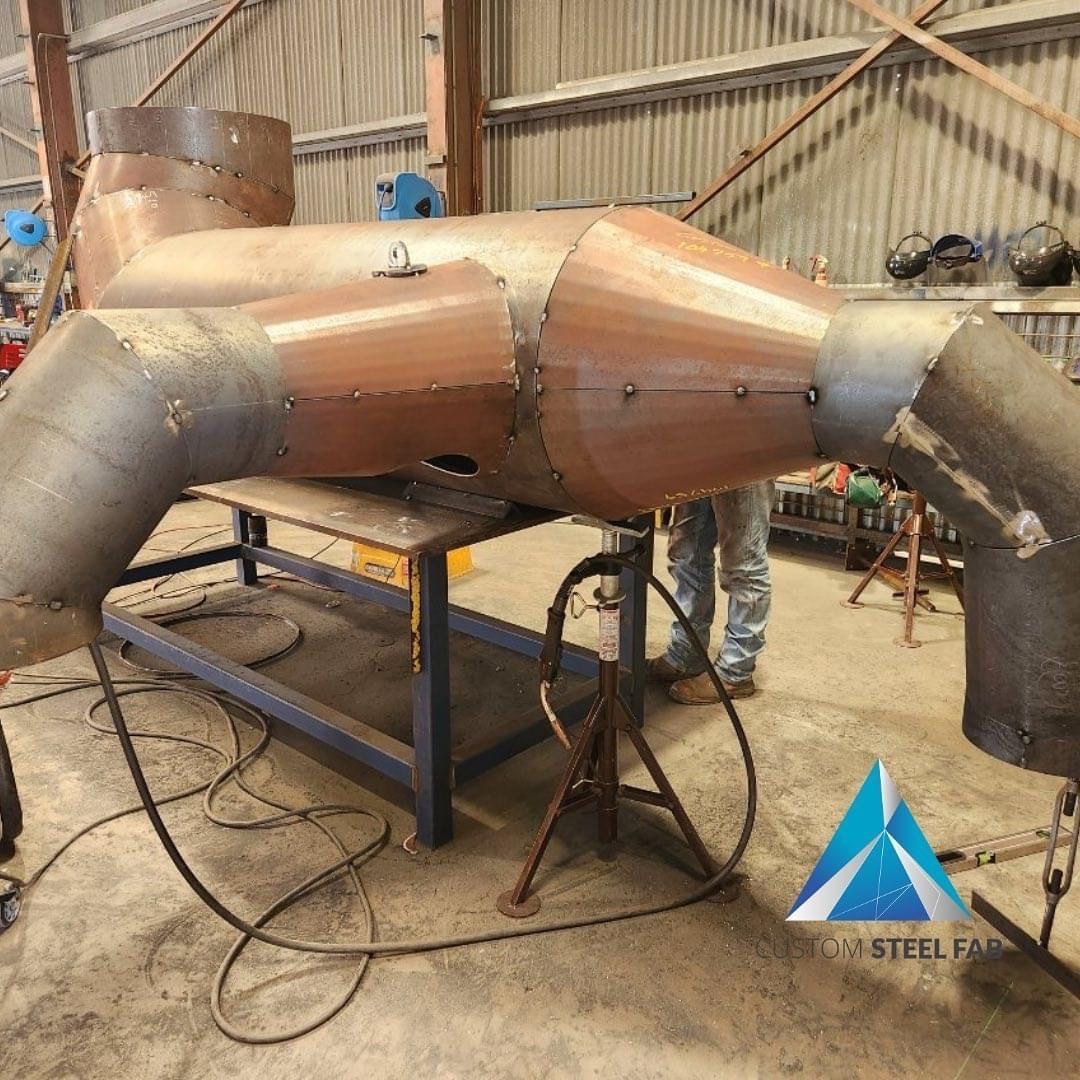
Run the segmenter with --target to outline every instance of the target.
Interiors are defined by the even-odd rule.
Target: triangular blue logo
[[[971,920],[970,912],[956,891],[880,759],[871,770],[788,914],[787,921],[944,921]]]

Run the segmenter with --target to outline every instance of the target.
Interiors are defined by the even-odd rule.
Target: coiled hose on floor
[[[757,784],[751,750],[739,716],[694,629],[666,587],[651,572],[631,558],[604,553],[583,561],[566,576],[556,596],[555,609],[560,597],[568,597],[575,584],[617,566],[639,576],[656,590],[679,622],[710,677],[726,711],[740,747],[746,775],[746,807],[742,828],[734,849],[716,873],[686,895],[673,900],[559,921],[499,928],[462,935],[389,941],[321,942],[288,937],[263,929],[268,921],[344,872],[351,874],[365,904],[368,931],[374,933],[374,920],[355,871],[356,864],[372,857],[385,842],[385,832],[358,851],[346,852],[338,838],[317,820],[315,813],[365,813],[358,807],[323,807],[292,810],[285,808],[272,820],[303,818],[321,826],[339,848],[342,858],[291,890],[250,923],[229,909],[202,883],[181,854],[162,819],[139,762],[114,683],[98,642],[89,648],[113,724],[144,809],[158,837],[177,870],[202,902],[240,934],[215,977],[211,998],[213,1018],[224,1033],[240,1042],[257,1043],[280,1042],[309,1032],[341,1010],[356,990],[368,961],[375,956],[406,955],[498,941],[625,920],[676,910],[710,897],[731,877],[749,842],[756,814]],[[349,991],[336,1007],[302,1028],[274,1034],[253,1033],[240,1030],[226,1019],[221,1009],[221,996],[232,965],[251,939],[304,953],[356,956],[362,960]],[[231,775],[239,781],[239,769],[263,748],[268,737],[263,723],[264,738],[255,749],[237,757],[205,789],[204,803],[208,804],[215,789]]]

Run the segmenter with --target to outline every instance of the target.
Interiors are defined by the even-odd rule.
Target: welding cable
[[[125,685],[116,697],[145,693],[176,693],[208,703],[221,715],[230,743],[228,750],[196,737],[132,729],[131,737],[187,744],[212,752],[224,761],[224,767],[210,780],[156,800],[157,807],[203,793],[203,813],[214,825],[239,830],[268,829],[305,822],[317,826],[343,857],[279,899],[263,917],[268,918],[345,872],[361,907],[367,936],[374,935],[375,914],[357,869],[384,849],[391,833],[389,823],[381,814],[354,804],[317,804],[291,808],[250,787],[242,771],[261,756],[271,741],[266,719],[257,711],[218,692],[171,685],[165,680],[114,679],[114,684]],[[237,1041],[252,1044],[270,1044],[294,1039],[325,1024],[349,1004],[359,989],[370,957],[360,956],[349,985],[340,993],[332,1004],[297,1028],[272,1033],[246,1031],[226,1020],[220,1007],[220,993],[229,972],[247,941],[241,937],[234,943],[218,969],[210,1004],[212,1015],[222,1032]],[[97,828],[145,809],[142,802],[91,822],[66,840],[29,878],[21,879],[0,868],[0,878],[28,892],[73,844]],[[231,779],[247,796],[279,812],[263,818],[227,818],[213,808],[213,800],[223,786]],[[351,852],[322,818],[338,815],[362,816],[371,819],[378,828],[373,836]],[[10,705],[26,704],[81,690],[102,690],[99,681],[27,673],[18,679],[66,684],[49,691],[25,697]],[[260,734],[256,744],[243,753],[236,724],[226,705],[239,709],[251,718]],[[107,699],[99,697],[84,710],[83,722],[97,732],[116,736],[116,731],[95,721],[94,713]]]
[[[88,826],[67,841],[25,884],[0,870],[0,877],[30,886],[78,839],[107,821],[146,810],[159,837],[180,873],[204,903],[241,932],[215,974],[210,1002],[213,1018],[223,1033],[242,1043],[272,1043],[294,1038],[316,1028],[341,1011],[355,995],[370,957],[431,951],[612,922],[675,910],[711,896],[730,876],[748,842],[756,808],[756,777],[744,731],[721,683],[715,688],[729,709],[747,771],[747,811],[739,841],[725,865],[705,883],[681,899],[582,918],[446,938],[396,942],[361,942],[341,944],[299,941],[261,930],[268,921],[346,871],[364,909],[367,935],[374,933],[374,917],[355,866],[372,858],[386,842],[390,827],[380,816],[355,806],[290,809],[245,786],[241,770],[265,750],[270,738],[262,715],[218,692],[169,685],[168,678],[112,680],[96,643],[91,649],[100,682],[47,675],[25,675],[18,679],[58,685],[0,707],[5,709],[79,690],[104,687],[106,696],[92,703],[83,719],[96,729],[118,735],[141,798],[140,805],[116,812]],[[200,793],[204,793],[204,813],[215,823],[234,828],[269,828],[302,820],[311,821],[328,835],[343,857],[283,895],[250,924],[229,912],[197,879],[172,842],[155,807]],[[294,1031],[271,1033],[241,1031],[224,1016],[221,1002],[229,972],[249,941],[253,939],[301,952],[356,956],[361,959],[349,987],[331,1008]],[[118,698],[131,693],[170,691],[205,699],[222,711],[231,732],[233,753],[188,737],[127,730]],[[225,760],[225,768],[209,782],[153,802],[131,739],[138,737],[184,740],[213,751]],[[664,585],[640,565],[619,556],[606,555],[584,561],[569,574],[562,588],[568,597],[573,585],[615,563],[647,579],[683,626],[694,649],[707,661],[707,652]],[[213,794],[231,777],[249,796],[281,811],[271,818],[252,821],[224,819],[212,809]],[[378,835],[355,852],[347,853],[337,836],[316,818],[323,813],[365,813],[381,825]],[[223,706],[242,708],[262,731],[256,747],[241,756],[233,718]],[[95,709],[107,703],[116,729],[103,727],[92,720]],[[116,685],[133,687],[118,693]],[[714,684],[719,683],[710,663]]]
[[[243,665],[255,669],[291,654],[299,645],[303,638],[302,628],[293,620],[277,612],[257,612],[238,610],[219,610],[174,615],[155,620],[156,625],[166,627],[217,618],[251,619],[258,618],[273,620],[285,626],[290,632],[290,639],[280,647]],[[194,675],[180,671],[172,671],[140,665],[128,658],[127,651],[133,643],[128,640],[123,640],[118,651],[119,658],[127,667],[144,675],[166,677],[172,680],[195,679]]]
[[[334,955],[386,956],[422,953],[604,924],[672,911],[709,898],[730,878],[749,841],[756,813],[757,793],[756,773],[746,733],[701,640],[663,583],[632,559],[607,554],[588,561],[592,575],[614,563],[644,578],[653,586],[677,618],[702,661],[727,712],[741,750],[747,780],[746,809],[743,825],[734,849],[718,871],[691,892],[674,900],[554,922],[434,938],[394,941],[326,942],[291,938],[263,929],[265,922],[339,872],[344,862],[311,877],[251,923],[236,915],[207,888],[182,856],[156,807],[124,719],[123,712],[99,643],[93,642],[89,647],[117,736],[142,803],[160,841],[179,873],[208,908],[241,933],[243,940],[229,955],[234,960],[250,939],[294,951]],[[220,1018],[216,1006],[228,969],[219,972],[214,988],[215,1020]]]
[[[539,690],[539,697],[542,709],[557,739],[566,750],[571,751],[573,747],[573,743],[550,701],[551,681],[541,680]]]

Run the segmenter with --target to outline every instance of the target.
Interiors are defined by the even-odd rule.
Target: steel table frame
[[[446,552],[422,553],[410,561],[412,585],[408,591],[268,545],[266,516],[233,506],[234,542],[133,565],[117,585],[136,584],[169,574],[235,561],[238,583],[256,585],[259,565],[287,572],[305,581],[338,590],[352,597],[410,614],[412,645],[412,746],[280,683],[264,673],[233,662],[163,626],[111,604],[103,605],[105,629],[184,671],[199,678],[351,760],[358,762],[410,789],[414,793],[417,841],[432,849],[452,839],[452,789],[551,736],[551,729],[538,706],[513,730],[475,740],[453,752],[450,711],[450,630],[531,658],[539,656],[542,634],[449,603]],[[621,653],[629,663],[623,674],[624,692],[635,716],[642,716],[645,682],[646,587],[639,577],[626,573]],[[563,657],[564,670],[591,678],[588,686],[559,708],[565,723],[579,723],[593,697],[598,666],[595,652],[567,645]],[[650,523],[640,559],[651,569],[653,538]]]

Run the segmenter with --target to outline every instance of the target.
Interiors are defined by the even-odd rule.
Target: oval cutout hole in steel
[[[472,477],[477,475],[479,471],[478,463],[468,455],[452,454],[444,454],[425,460],[423,464],[444,473],[459,477]]]

